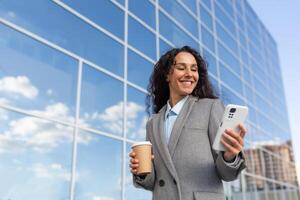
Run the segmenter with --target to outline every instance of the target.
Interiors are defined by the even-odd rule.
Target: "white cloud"
[[[93,195],[92,200],[113,200],[115,199],[111,197],[101,196],[94,196]]]
[[[4,98],[0,98],[0,104],[4,104],[8,105],[10,102],[8,99]]]
[[[51,151],[58,146],[62,144],[72,142],[73,138],[73,128],[50,122],[32,117],[27,116],[19,119],[13,120],[8,123],[8,127],[0,136],[0,153],[7,152],[13,152],[17,153],[24,152],[28,150],[33,150],[37,152],[43,153]],[[38,114],[44,114],[53,118],[62,117],[69,119],[73,118],[69,115],[69,110],[67,106],[61,103],[57,103],[52,105],[47,106],[44,111],[31,111]],[[78,135],[78,142],[81,143],[88,144],[92,140],[92,136],[86,134],[84,135]]]
[[[18,76],[16,77],[8,76],[1,79],[0,80],[0,91],[3,92],[7,93],[11,95],[14,95],[14,97],[18,97],[21,96],[30,99],[34,99],[38,94],[38,89],[33,85],[31,83],[28,77],[24,76]]]
[[[100,121],[103,127],[114,133],[118,133],[120,135],[122,134],[123,126],[123,119],[122,115],[123,111],[123,106],[124,106],[123,102],[120,102],[112,106],[108,107],[101,113],[96,112],[89,114],[91,113],[85,113],[83,118],[87,121],[94,121],[92,120]],[[140,124],[135,123],[141,119],[138,119],[140,113],[144,111],[144,107],[134,102],[128,102],[126,107],[127,113],[127,131],[135,137],[140,137],[140,136],[144,137],[145,133],[145,126],[147,119],[142,118],[142,123]]]
[[[53,90],[49,89],[48,88],[47,93],[50,97],[53,93]]]
[[[17,17],[16,16],[15,12],[11,11],[10,11],[7,13],[9,17],[13,18]]]
[[[35,176],[39,178],[56,179],[60,179],[66,181],[70,181],[71,176],[70,171],[69,169],[65,169],[61,164],[57,163],[53,163],[49,165],[47,165],[40,163],[34,163],[32,167],[28,168],[28,170],[33,172]]]

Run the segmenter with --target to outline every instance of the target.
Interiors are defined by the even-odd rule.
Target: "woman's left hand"
[[[224,133],[223,134],[221,141],[225,148],[224,157],[225,161],[229,161],[228,162],[232,160],[243,150],[244,144],[244,137],[246,133],[246,129],[243,124],[239,124],[240,131],[238,132],[234,132],[234,131],[230,129],[226,129]]]

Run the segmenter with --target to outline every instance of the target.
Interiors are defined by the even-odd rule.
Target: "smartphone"
[[[217,134],[214,141],[213,145],[213,149],[219,151],[225,151],[225,147],[224,146],[221,142],[222,134],[224,133],[225,129],[231,129],[235,131],[235,132],[239,132],[240,130],[238,126],[240,123],[244,123],[244,122],[246,119],[248,112],[248,107],[244,106],[236,105],[232,104],[228,104],[225,109],[221,123],[218,129]]]

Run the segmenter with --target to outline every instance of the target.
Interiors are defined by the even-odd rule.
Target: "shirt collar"
[[[171,112],[172,112],[176,115],[178,115],[179,114],[181,110],[189,95],[186,96],[178,102],[172,107],[171,106],[168,99],[167,104],[167,109],[165,113],[165,118],[167,118],[167,115]]]

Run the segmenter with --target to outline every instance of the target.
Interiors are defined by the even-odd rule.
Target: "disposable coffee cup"
[[[150,142],[146,141],[143,142],[138,142],[133,144],[132,147],[132,148],[136,155],[136,159],[140,160],[139,161],[139,166],[137,170],[137,174],[140,175],[146,175],[152,172],[152,153],[151,148],[152,150],[152,145]]]

